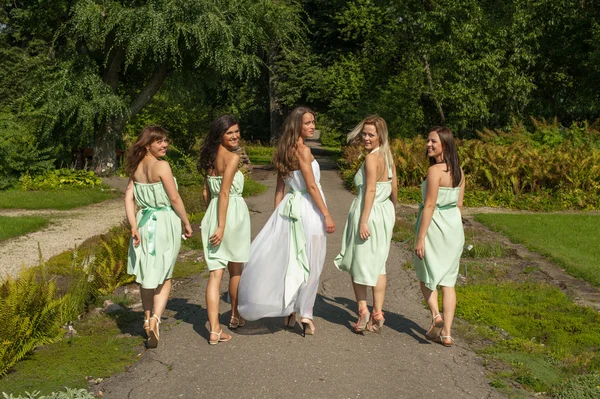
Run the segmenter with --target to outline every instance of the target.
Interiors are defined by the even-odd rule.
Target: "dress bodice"
[[[306,190],[306,183],[302,175],[301,170],[293,170],[284,180],[285,184],[295,191],[301,192]],[[311,162],[311,166],[315,180],[318,186],[320,183],[320,170],[319,165],[316,159]]]
[[[375,203],[380,203],[390,198],[392,186],[391,179],[393,175],[391,170],[392,169],[388,168],[388,177],[390,180],[376,183]],[[354,184],[358,190],[358,197],[363,198],[366,189],[365,180],[365,163],[363,163],[355,175],[354,180]]]
[[[436,204],[436,208],[451,208],[457,206],[460,193],[460,187],[439,187],[437,199]],[[426,192],[426,180],[424,180],[421,185],[422,203],[425,204]]]
[[[169,198],[162,182],[150,183],[144,183],[134,182],[134,195],[137,205],[142,208],[157,208],[169,206],[171,205]],[[177,187],[177,183],[175,179],[176,188]]]
[[[230,196],[241,196],[243,191],[244,185],[244,176],[242,172],[238,170],[235,174],[230,189]],[[211,196],[211,198],[217,198],[220,192],[221,188],[222,180],[223,176],[208,176],[206,177]]]

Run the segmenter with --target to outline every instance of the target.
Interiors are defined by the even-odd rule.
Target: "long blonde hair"
[[[347,142],[353,141],[362,134],[365,125],[371,125],[375,126],[379,139],[379,155],[384,157],[385,163],[387,168],[393,167],[393,160],[388,139],[388,130],[387,125],[384,119],[377,115],[370,115],[358,124],[347,136]]]
[[[278,142],[276,152],[273,158],[273,162],[278,173],[282,177],[287,177],[298,165],[298,160],[296,152],[296,146],[302,130],[302,119],[305,113],[309,113],[315,116],[315,112],[308,107],[300,106],[292,110],[286,119],[283,128],[283,132]]]
[[[152,125],[150,125],[145,127],[139,135],[135,143],[130,148],[127,155],[126,166],[125,171],[128,176],[132,177],[136,170],[139,164],[147,153],[148,151],[146,147],[158,140],[163,140],[167,138],[167,132],[163,127]]]

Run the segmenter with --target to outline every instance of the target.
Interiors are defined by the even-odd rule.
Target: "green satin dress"
[[[128,274],[136,275],[136,281],[145,289],[153,289],[172,277],[174,267],[180,249],[182,232],[181,221],[173,209],[162,182],[147,184],[134,182],[134,196],[137,205],[141,208],[138,212],[136,217],[140,239],[140,244],[135,248],[133,244],[133,239],[130,239],[128,258]]]
[[[425,239],[424,260],[419,259],[415,254],[412,259],[418,279],[430,290],[435,290],[438,286],[454,287],[457,279],[460,260],[465,241],[461,213],[457,206],[461,188],[439,187],[436,205]],[[421,184],[422,202],[416,224],[416,236],[418,237],[424,203],[426,196],[426,180]]]
[[[373,206],[369,215],[368,224],[370,236],[367,240],[361,240],[359,226],[363,208],[365,189],[364,163],[354,177],[354,183],[358,190],[358,194],[351,204],[342,240],[342,247],[340,253],[334,258],[334,263],[339,270],[346,271],[352,276],[355,283],[370,286],[376,286],[379,276],[386,273],[385,267],[389,252],[395,219],[395,207],[389,198],[391,193],[391,180],[376,183],[376,191]],[[389,168],[387,177],[392,178],[392,172]]]
[[[209,271],[225,268],[229,262],[245,263],[249,260],[251,233],[249,212],[242,195],[244,184],[244,176],[241,172],[237,171],[232,182],[229,195],[229,201],[226,218],[226,223],[222,241],[218,246],[211,246],[209,240],[218,227],[218,203],[222,180],[222,176],[206,176],[211,199],[201,223],[201,232],[205,258]]]

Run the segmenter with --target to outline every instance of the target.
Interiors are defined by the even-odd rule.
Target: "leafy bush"
[[[63,169],[51,170],[39,175],[33,177],[28,173],[23,174],[20,179],[22,190],[44,190],[71,187],[95,187],[101,184],[102,180],[91,171],[68,169]]]
[[[111,294],[117,287],[135,282],[135,276],[127,274],[127,266],[130,231],[125,225],[112,230],[107,237],[103,237],[99,248],[96,252],[93,260],[90,265],[90,273],[94,280],[100,293],[104,295]]]
[[[596,398],[600,396],[600,374],[588,374],[573,377],[562,383],[553,389],[553,397],[559,399],[581,399]]]
[[[0,344],[0,376],[4,375],[11,367],[38,346],[54,342],[60,339],[62,319],[61,307],[63,299],[56,297],[56,287],[54,282],[47,279],[43,267],[24,270],[17,279],[8,278],[0,287],[0,336],[3,340]]]
[[[26,391],[25,396],[20,395],[16,396],[3,392],[3,398],[6,399],[93,399],[96,397],[91,393],[84,389],[74,389],[66,388],[65,391],[57,392],[53,392],[48,395],[40,395],[40,391],[35,391],[31,393],[27,392]]]

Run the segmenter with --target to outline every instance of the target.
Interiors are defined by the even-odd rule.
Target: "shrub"
[[[80,188],[87,187],[94,187],[101,184],[102,180],[91,171],[68,169],[63,169],[51,170],[39,175],[33,177],[28,173],[23,174],[20,179],[22,190],[44,190],[71,187],[76,187]]]
[[[60,338],[61,332],[62,317],[61,307],[63,298],[56,298],[56,287],[53,281],[49,281],[46,277],[44,267],[23,270],[17,279],[9,278],[0,286],[0,335],[2,339],[0,345],[0,376],[6,374],[7,370],[38,346],[55,342]]]
[[[112,229],[108,235],[102,238],[100,246],[94,254],[93,260],[90,264],[89,273],[93,279],[99,292],[103,295],[110,295],[117,287],[135,282],[135,276],[127,274],[127,266],[130,230],[124,223],[122,226]]]
[[[14,396],[3,392],[3,398],[6,399],[93,399],[96,397],[91,393],[84,389],[74,389],[66,388],[65,391],[57,392],[53,392],[48,395],[40,395],[40,391],[35,391],[31,393],[27,392],[26,391],[25,396],[20,395],[18,396]]]

